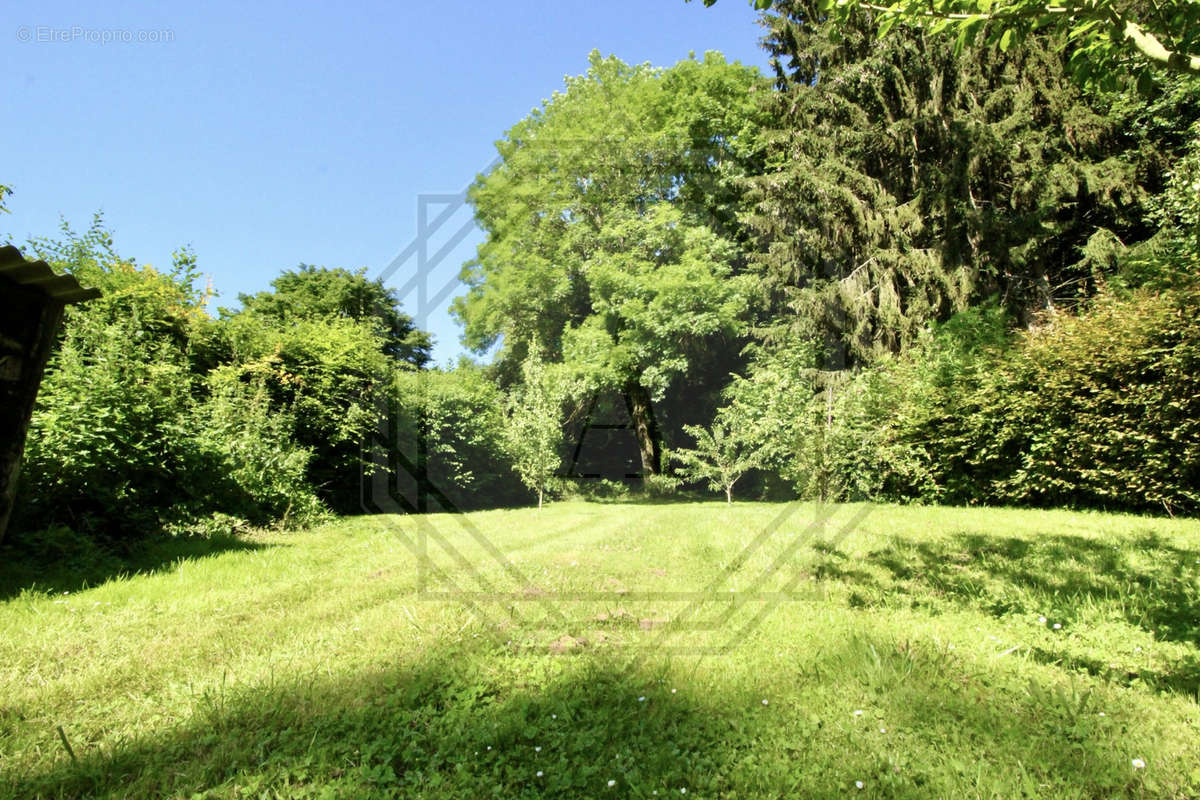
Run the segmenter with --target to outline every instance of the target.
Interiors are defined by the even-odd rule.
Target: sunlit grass
[[[828,515],[815,507],[759,504],[599,505],[563,502],[546,508],[431,517],[365,517],[298,534],[257,534],[251,548],[215,552],[69,594],[13,590],[0,610],[0,792],[18,796],[452,796],[709,797],[1021,797],[1194,796],[1200,793],[1200,649],[1200,522],[1064,512],[841,506]]]

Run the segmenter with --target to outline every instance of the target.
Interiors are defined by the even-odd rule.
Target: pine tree
[[[868,11],[860,10],[839,26],[828,21],[814,1],[776,2],[777,13],[766,15],[766,45],[777,72],[777,92],[770,97],[774,121],[765,173],[749,180],[754,208],[744,221],[759,235],[757,265],[779,308],[789,310],[790,333],[826,339],[836,368],[870,360],[874,352],[902,349],[925,324],[993,295],[1020,319],[1088,293],[1095,285],[1097,241],[1129,243],[1149,236],[1141,205],[1160,182],[1157,153],[1171,144],[1144,125],[1144,112],[1115,97],[1085,93],[1065,78],[1063,41],[1034,37],[1018,50],[970,46],[956,57],[952,43],[910,27],[878,40]],[[1196,111],[1192,100],[1179,106],[1183,128]]]

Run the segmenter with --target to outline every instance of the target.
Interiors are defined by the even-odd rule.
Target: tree
[[[732,503],[734,486],[747,472],[762,465],[762,457],[743,430],[726,419],[718,419],[708,429],[698,426],[685,426],[685,431],[697,441],[694,449],[680,449],[672,452],[672,458],[682,464],[681,474],[691,481],[706,481],[713,491],[724,490],[727,503]]]
[[[287,412],[294,421],[293,440],[314,452],[307,475],[324,500],[338,511],[351,512],[361,507],[361,478],[364,470],[371,471],[375,465],[364,459],[363,444],[377,428],[380,410],[397,364],[383,354],[384,340],[378,325],[341,316],[292,318],[282,321],[246,310],[223,320],[214,335],[221,341],[220,364],[211,371],[209,380],[224,385],[235,383],[264,386],[275,412]]]
[[[212,322],[204,313],[208,292],[196,288],[195,258],[180,250],[169,273],[118,256],[98,214],[87,232],[77,235],[64,223],[61,239],[34,239],[32,249],[56,269],[65,269],[104,292],[98,300],[67,308],[61,338],[49,364],[32,420],[24,473],[27,490],[18,509],[24,530],[63,524],[98,537],[121,540],[197,523],[215,512],[234,515],[253,524],[305,521],[320,513],[320,505],[305,479],[310,452],[293,439],[293,417],[269,406],[260,381],[220,381],[190,357],[198,333]]]
[[[522,364],[522,383],[511,393],[508,404],[504,441],[516,471],[525,485],[537,493],[539,510],[543,504],[543,496],[561,463],[560,448],[562,444],[563,408],[570,392],[559,371],[552,370],[543,360],[535,341]]]
[[[1049,307],[1068,305],[1091,293],[1112,265],[1099,246],[1106,241],[1118,249],[1151,236],[1143,204],[1160,188],[1162,171],[1182,145],[1179,134],[1197,114],[1194,90],[1166,107],[1175,119],[1166,127],[1159,112],[1124,98],[1087,93],[1065,81],[1060,40],[1040,36],[1016,52],[972,45],[956,56],[950,44],[909,27],[904,35],[877,40],[869,13],[843,24],[823,16],[820,2],[775,2],[764,41],[778,72],[778,91],[769,98],[775,115],[764,174],[748,179],[755,208],[744,220],[758,235],[755,260],[782,320],[790,312],[792,323],[776,335],[824,340],[830,368],[851,367],[906,347],[929,322],[942,319],[993,295],[1022,323]]]
[[[1200,4],[1190,0],[1165,0],[1151,4],[1133,5],[1112,0],[947,0],[822,0],[817,12],[845,24],[863,12],[870,12],[880,37],[886,35],[898,23],[927,28],[929,32],[955,34],[956,51],[980,39],[1005,51],[1033,36],[1054,32],[1073,44],[1069,69],[1083,83],[1112,89],[1127,76],[1136,76],[1140,88],[1152,84],[1154,72],[1166,70],[1200,75]],[[784,4],[775,0],[749,0],[761,11]],[[717,0],[703,0],[708,7]]]
[[[746,235],[737,218],[743,191],[737,181],[757,155],[755,91],[764,87],[755,71],[709,53],[703,61],[687,60],[668,70],[630,65],[592,53],[587,75],[567,79],[567,86],[513,128],[497,145],[503,161],[471,188],[470,199],[487,238],[462,274],[470,290],[454,304],[469,346],[484,351],[500,340],[499,371],[510,382],[535,337],[547,348],[547,358],[567,362],[595,388],[622,393],[635,426],[645,473],[660,472],[661,440],[653,406],[693,365],[697,356],[723,338],[733,340],[746,307],[747,284],[736,276],[745,262],[738,244]]]
[[[380,279],[367,279],[365,267],[354,272],[341,268],[328,268],[302,264],[297,269],[285,271],[271,283],[272,291],[238,295],[245,312],[279,321],[308,320],[328,318],[344,318],[377,323],[383,338],[383,352],[390,357],[420,368],[430,361],[432,344],[431,335],[416,328],[412,318],[402,311],[394,290],[384,286]]]

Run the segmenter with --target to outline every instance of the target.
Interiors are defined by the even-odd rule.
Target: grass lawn
[[[822,511],[808,504],[563,504],[456,516],[356,518],[302,533],[257,535],[238,548],[182,558],[150,572],[63,594],[9,586],[0,605],[0,796],[223,797],[997,797],[1200,797],[1200,522],[1070,512],[849,506]]]

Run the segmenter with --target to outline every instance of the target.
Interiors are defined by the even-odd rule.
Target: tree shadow
[[[629,672],[612,659],[566,655],[549,658],[567,663],[557,676],[535,689],[519,673],[498,681],[477,661],[442,650],[413,665],[324,682],[316,680],[206,694],[193,718],[170,733],[145,736],[109,749],[77,753],[78,763],[63,757],[54,768],[14,780],[14,796],[151,796],[184,794],[232,782],[253,794],[270,785],[274,796],[300,796],[320,787],[332,796],[415,794],[423,796],[598,796],[612,789],[614,796],[628,796],[631,790],[685,786],[695,793],[726,772],[752,738],[728,748],[711,747],[729,733],[730,723],[700,697],[668,693],[647,673]],[[636,699],[654,693],[650,703]]]
[[[1050,533],[1031,539],[962,532],[934,542],[894,538],[887,547],[867,554],[864,563],[883,568],[892,580],[837,566],[826,553],[817,571],[822,577],[841,580],[868,592],[877,602],[889,602],[897,595],[910,597],[915,604],[943,601],[975,607],[998,618],[1011,614],[1049,615],[1065,626],[1097,607],[1112,609],[1128,624],[1152,634],[1156,639],[1196,646],[1200,641],[1200,587],[1197,582],[1200,551],[1176,545],[1151,532],[1117,546],[1092,539]],[[1151,685],[1195,696],[1200,690],[1200,664],[1193,655],[1161,670],[1116,671],[1103,659],[1032,648],[1031,655],[1040,661],[1083,668],[1092,674],[1125,683],[1140,680]]]
[[[867,559],[888,569],[896,579],[921,581],[952,597],[983,604],[996,616],[1013,611],[1037,612],[1038,608],[1024,608],[1023,598],[1043,598],[1054,603],[1061,616],[1088,604],[1107,603],[1121,597],[1120,609],[1128,624],[1153,632],[1158,639],[1195,644],[1200,638],[1200,591],[1196,587],[1198,550],[1174,546],[1152,532],[1119,547],[1092,539],[1057,534],[1041,536],[1034,540],[961,533],[936,543],[896,539],[888,549],[871,553]],[[1139,565],[1131,558],[1135,553],[1141,557]]]
[[[819,707],[789,709],[785,721],[769,715],[746,690],[704,691],[701,687],[663,683],[664,670],[653,662],[635,668],[598,652],[509,661],[503,654],[458,652],[444,647],[411,664],[333,679],[303,678],[203,692],[191,716],[175,727],[100,746],[87,745],[88,731],[64,730],[76,742],[74,758],[64,754],[50,767],[6,779],[13,796],[177,796],[214,789],[235,796],[649,797],[687,790],[690,796],[844,796],[847,775],[862,775],[893,794],[939,796],[947,776],[936,764],[905,763],[903,772],[878,748],[848,748],[845,728],[831,719],[850,712]],[[904,728],[923,745],[975,764],[1013,755],[1037,776],[1102,797],[1118,793],[1125,778],[1092,762],[1120,735],[1069,730],[1033,696],[1007,695],[1000,709],[981,704],[976,689],[955,679],[967,668],[942,654],[879,640],[855,639],[830,648],[809,667],[871,694],[888,727]],[[1101,742],[1094,758],[1080,758],[1080,736]],[[1011,780],[1010,765],[991,763],[998,779]]]
[[[75,592],[104,583],[112,579],[137,574],[150,574],[171,569],[180,562],[215,556],[226,552],[253,551],[280,546],[247,540],[233,533],[223,533],[150,539],[128,544],[104,546],[83,535],[62,528],[24,535],[17,541],[0,545],[0,602],[29,591],[52,593]]]

